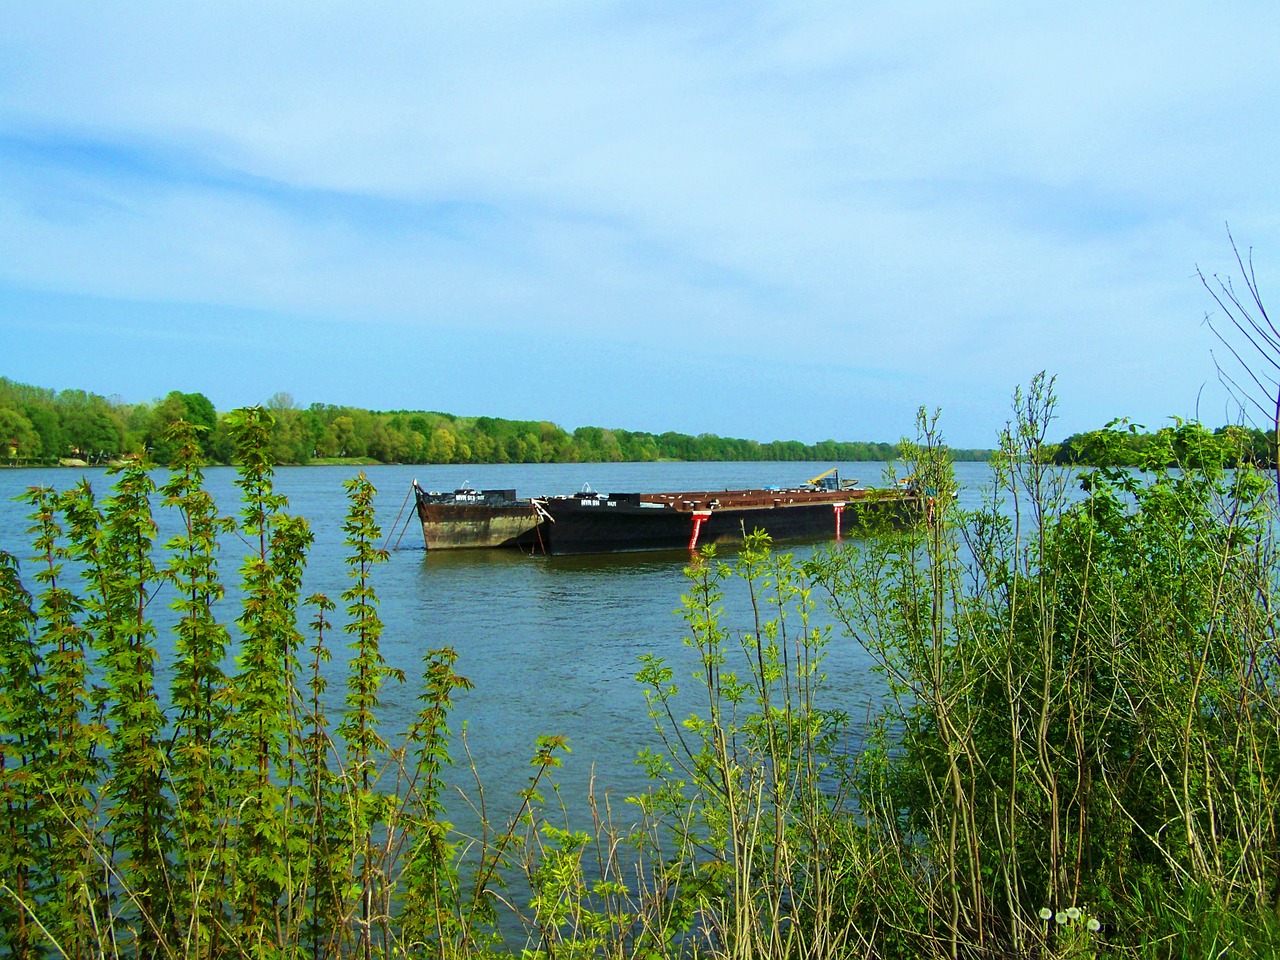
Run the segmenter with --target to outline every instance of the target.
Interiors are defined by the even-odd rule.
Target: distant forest
[[[278,464],[303,464],[344,459],[390,463],[501,463],[662,461],[885,461],[898,458],[898,446],[894,443],[826,440],[812,445],[793,440],[764,442],[704,434],[692,436],[671,432],[661,434],[588,426],[569,432],[549,421],[527,421],[423,411],[377,411],[318,403],[299,409],[288,394],[276,394],[266,405],[272,416],[272,452]],[[0,462],[12,465],[43,465],[77,459],[92,464],[148,453],[155,463],[167,464],[172,452],[165,438],[170,424],[181,419],[203,428],[204,453],[211,463],[230,463],[233,449],[224,417],[203,394],[174,391],[157,401],[131,404],[79,390],[53,391],[0,378]],[[956,460],[985,460],[991,451],[952,449]]]

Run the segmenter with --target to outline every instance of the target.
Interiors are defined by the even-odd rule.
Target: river
[[[623,463],[550,465],[378,466],[363,468],[377,488],[376,516],[392,548],[390,561],[376,568],[375,582],[385,629],[381,651],[389,664],[406,672],[410,682],[384,688],[384,732],[390,740],[413,719],[423,654],[433,648],[449,645],[460,653],[455,669],[474,683],[474,690],[457,695],[452,727],[464,736],[492,805],[513,807],[515,791],[526,785],[535,738],[542,733],[566,736],[572,749],[557,777],[572,806],[585,795],[588,779],[624,795],[641,789],[644,780],[634,762],[638,748],[653,741],[642,690],[634,679],[642,654],[657,654],[677,665],[676,680],[690,687],[694,660],[682,643],[686,628],[678,613],[687,557],[678,554],[545,558],[504,551],[426,552],[406,498],[415,477],[428,490],[460,487],[517,488],[522,495],[572,494],[586,484],[599,491],[642,491],[794,485],[830,466],[810,463]],[[276,474],[277,491],[289,497],[288,512],[307,517],[315,534],[303,595],[323,590],[337,603],[347,582],[341,526],[347,507],[342,485],[359,467],[281,467]],[[25,506],[12,499],[30,485],[48,485],[62,491],[87,475],[100,498],[108,493],[111,479],[103,469],[0,470],[0,548],[24,560],[30,552]],[[828,700],[858,718],[879,700],[881,686],[867,659],[854,642],[837,637],[826,662]],[[210,468],[206,485],[225,515],[240,507],[232,468]],[[958,463],[962,505],[974,506],[991,472],[985,463]],[[884,463],[841,464],[841,475],[869,486],[883,483]],[[222,541],[222,578],[234,585],[243,549],[233,536]],[[166,689],[172,661],[172,638],[160,629],[158,683]],[[174,531],[174,519],[159,509],[160,542]],[[163,626],[167,597],[155,600],[153,614]],[[470,791],[471,776],[460,766],[454,781]],[[340,709],[341,678],[335,678],[332,698]],[[741,602],[730,596],[728,609],[741,612]],[[235,619],[234,605],[228,604],[225,623]],[[455,761],[463,754],[455,741]]]

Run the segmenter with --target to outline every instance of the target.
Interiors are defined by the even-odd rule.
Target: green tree
[[[180,876],[196,881],[172,886],[188,930],[191,957],[213,957],[220,953],[220,935],[228,921],[225,892],[231,869],[225,840],[230,819],[226,805],[231,794],[229,746],[224,739],[228,718],[228,680],[221,666],[230,642],[226,628],[218,621],[213,610],[225,594],[218,571],[219,535],[234,531],[234,521],[219,516],[212,497],[204,489],[201,446],[196,426],[179,419],[172,424],[165,440],[172,451],[171,476],[162,490],[165,505],[177,510],[182,520],[180,532],[165,544],[169,559],[163,575],[177,593],[171,605],[179,617],[175,628],[177,657],[170,701],[176,713],[169,745],[169,779],[182,816],[183,843],[175,853]]]
[[[241,532],[252,547],[241,568],[241,613],[237,620],[243,638],[229,695],[234,721],[231,730],[234,772],[237,778],[239,821],[235,857],[237,872],[232,891],[239,937],[265,947],[261,932],[280,923],[278,913],[292,892],[290,882],[291,861],[285,857],[288,841],[286,789],[291,780],[290,753],[293,721],[291,684],[300,637],[296,622],[302,568],[312,537],[306,521],[285,515],[286,498],[274,491],[274,470],[269,456],[271,417],[262,407],[235,411],[229,420],[237,445],[238,473],[236,484],[242,490]]]
[[[82,958],[93,956],[99,937],[93,919],[103,904],[103,886],[93,842],[98,825],[97,792],[105,771],[102,753],[107,731],[89,703],[87,655],[94,639],[81,623],[85,607],[62,573],[69,551],[63,544],[59,518],[63,499],[50,488],[36,487],[22,497],[32,508],[35,579],[39,586],[37,618],[43,670],[41,718],[43,748],[37,763],[44,804],[42,829],[47,845],[47,860],[35,898],[56,906],[51,931],[67,956]]]
[[[163,734],[165,723],[154,683],[154,626],[147,609],[158,584],[150,549],[156,528],[150,498],[155,489],[145,461],[132,461],[120,472],[111,494],[99,508],[86,481],[64,500],[71,543],[69,556],[81,566],[86,589],[85,610],[105,683],[94,690],[93,703],[103,714],[108,730],[108,771],[101,792],[115,850],[121,855],[113,867],[121,882],[136,892],[129,910],[117,915],[118,935],[127,943],[132,933],[141,956],[153,956],[173,931],[174,918],[167,877],[172,809],[165,786]]]
[[[208,458],[212,455],[218,424],[218,418],[211,402],[201,393],[185,393],[174,390],[150,409],[151,416],[144,435],[144,440],[155,462],[170,464],[175,454],[173,443],[169,436],[173,424],[182,421],[195,427],[202,457]]]
[[[456,434],[447,427],[437,427],[432,433],[430,442],[426,454],[428,462],[445,464],[454,462],[458,452],[458,444]]]
[[[278,392],[269,399],[267,406],[272,418],[271,435],[271,458],[278,464],[305,464],[310,461],[314,446],[303,419],[290,394]]]
[[[0,941],[9,955],[24,959],[38,956],[39,931],[24,907],[39,895],[38,879],[44,866],[42,834],[46,815],[40,782],[33,774],[37,757],[44,747],[40,717],[42,704],[39,686],[40,656],[31,634],[35,618],[30,597],[18,575],[17,559],[0,551],[0,686],[0,808],[6,813],[0,835],[0,875],[6,888],[6,896],[0,896]]]
[[[400,920],[405,943],[428,945],[443,955],[451,955],[467,932],[459,888],[457,845],[452,841],[443,798],[445,789],[444,772],[451,763],[448,717],[453,707],[453,692],[473,689],[472,683],[453,670],[459,654],[450,647],[430,651],[424,659],[423,691],[418,699],[423,705],[406,738],[416,761],[405,803],[405,830],[408,853],[401,881],[402,897]]]
[[[47,460],[55,460],[68,454],[69,450],[69,442],[57,410],[51,401],[41,400],[24,404],[21,411],[31,423],[39,438],[42,456]]]
[[[359,887],[359,923],[356,947],[366,959],[374,952],[374,928],[381,927],[382,938],[381,951],[386,949],[389,932],[386,921],[390,914],[390,886],[385,866],[375,845],[375,831],[386,828],[391,799],[375,790],[378,760],[389,748],[377,729],[381,687],[387,679],[403,682],[403,673],[387,665],[379,650],[383,626],[371,577],[374,565],[387,561],[387,552],[376,546],[382,536],[374,518],[374,488],[363,472],[344,484],[351,505],[343,527],[350,553],[347,560],[351,585],[343,594],[349,619],[343,630],[352,638],[345,711],[336,731],[346,745],[346,768],[355,785],[351,816],[356,883]]]
[[[0,456],[15,461],[27,461],[38,459],[44,450],[39,434],[30,420],[16,409],[0,407]]]
[[[57,395],[62,430],[66,437],[67,453],[96,462],[121,454],[124,432],[123,419],[113,416],[104,398],[79,390],[64,390]]]

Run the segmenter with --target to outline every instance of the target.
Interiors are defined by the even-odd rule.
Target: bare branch
[[[1261,296],[1251,249],[1247,259],[1242,254],[1228,226],[1227,235],[1248,297],[1237,295],[1230,276],[1224,280],[1215,273],[1212,284],[1198,268],[1196,272],[1203,285],[1227,319],[1227,323],[1215,323],[1212,314],[1206,314],[1204,322],[1235,361],[1230,371],[1213,355],[1219,380],[1244,411],[1254,409],[1268,421],[1272,440],[1272,455],[1275,461],[1277,495],[1280,496],[1280,456],[1276,455],[1280,445],[1280,383],[1271,372],[1280,372],[1280,332],[1270,318]]]

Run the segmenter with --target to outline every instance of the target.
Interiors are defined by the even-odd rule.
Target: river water
[[[526,785],[537,735],[565,735],[572,750],[556,776],[571,807],[586,794],[588,780],[624,796],[642,789],[644,780],[634,761],[638,748],[654,743],[641,689],[634,679],[641,654],[663,655],[676,667],[676,681],[691,689],[695,659],[681,641],[687,632],[678,612],[688,554],[623,554],[610,556],[543,558],[507,551],[426,552],[407,495],[415,477],[426,489],[516,488],[521,495],[569,494],[588,484],[602,493],[798,485],[829,465],[805,463],[625,463],[552,465],[375,466],[364,470],[377,488],[376,515],[392,550],[390,561],[376,568],[375,582],[385,629],[381,651],[390,665],[406,671],[408,683],[384,687],[384,733],[391,741],[414,718],[423,655],[434,647],[451,646],[460,654],[455,670],[475,684],[474,690],[457,695],[452,728],[464,737],[492,806],[515,808],[515,792]],[[288,512],[308,518],[315,535],[303,595],[322,590],[340,605],[333,619],[342,624],[340,594],[348,585],[341,528],[347,507],[341,483],[358,472],[355,467],[296,467],[277,470],[276,490],[289,498]],[[63,491],[87,475],[99,497],[107,495],[112,480],[103,469],[0,470],[0,548],[24,560],[30,552],[25,506],[12,498],[31,485],[47,485]],[[855,642],[837,636],[826,661],[828,703],[861,718],[880,700],[881,683]],[[236,514],[239,504],[233,468],[210,468],[206,484],[224,514]],[[986,464],[957,464],[962,506],[974,506],[991,473]],[[169,597],[161,596],[152,605],[159,626],[159,684],[167,688],[173,641],[164,629]],[[235,584],[244,548],[235,537],[223,538],[221,572],[225,584]],[[883,484],[884,463],[842,464],[841,475],[869,486]],[[159,542],[174,532],[174,519],[158,509]],[[460,765],[454,780],[473,795],[472,776]],[[343,691],[340,675],[330,688],[336,717]],[[742,615],[744,598],[730,595],[727,609]],[[231,623],[237,612],[230,601],[223,622]],[[461,742],[454,740],[455,761],[462,758]]]

